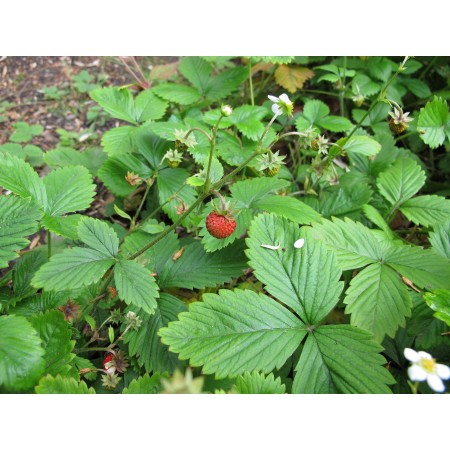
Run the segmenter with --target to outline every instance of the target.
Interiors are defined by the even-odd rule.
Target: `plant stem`
[[[434,56],[430,62],[426,67],[419,77],[419,80],[422,80],[431,68],[432,68],[438,57],[439,56]]]
[[[340,82],[339,96],[340,112],[341,116],[345,117],[345,104],[344,100],[345,92],[345,85],[346,77],[345,73],[346,73],[347,62],[347,58],[348,57],[344,56],[344,61],[343,74],[341,79]]]
[[[50,230],[47,230],[47,255],[49,260],[51,258],[52,248],[51,238],[51,234]]]
[[[222,114],[221,114],[216,124],[213,129],[212,136],[210,140],[210,150],[208,163],[207,168],[205,185],[204,190],[204,192],[208,192],[210,188],[211,184],[210,175],[213,156],[215,148],[215,143],[219,125],[223,117]]]
[[[251,67],[252,69],[251,62],[251,57],[249,57],[247,65],[248,66],[249,76],[250,95],[251,105],[254,106],[254,96],[252,78],[252,74]]]
[[[207,137],[210,142],[211,140],[211,136],[204,130],[200,128],[196,127],[192,128],[186,133],[185,138],[186,139],[192,132],[197,131],[201,132],[202,133]]]
[[[131,222],[131,226],[129,227],[133,230],[135,228],[135,224],[137,219],[138,218],[143,206],[145,202],[150,189],[153,183],[149,180],[147,180],[147,185],[143,196],[139,206]]]

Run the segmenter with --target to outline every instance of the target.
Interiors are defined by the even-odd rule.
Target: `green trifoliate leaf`
[[[301,201],[292,197],[286,196],[279,196],[272,196],[263,198],[254,202],[253,206],[258,209],[277,214],[299,224],[310,224],[314,222],[320,221],[321,217],[314,209]]]
[[[32,140],[33,136],[36,136],[42,134],[44,128],[40,125],[30,125],[25,122],[16,122],[13,126],[15,130],[9,138],[11,142],[27,142]]]
[[[119,157],[124,154],[133,152],[134,144],[135,134],[138,129],[133,126],[120,126],[122,127],[113,128],[105,132],[102,137],[102,144],[105,152],[111,157]]]
[[[419,132],[419,135],[423,141],[433,149],[437,148],[444,143],[446,137],[450,140],[450,120],[447,102],[439,97],[434,97],[433,101],[427,103],[425,107],[421,109],[418,119],[417,128]]]
[[[114,117],[129,122],[136,124],[133,98],[129,90],[125,88],[121,89],[116,87],[110,87],[108,88],[104,88],[93,90],[90,94],[91,98],[99,104],[103,109]]]
[[[145,90],[137,95],[135,99],[135,109],[134,114],[136,122],[143,122],[149,120],[156,120],[162,118],[168,106],[168,103],[158,97],[150,90]]]
[[[358,222],[354,222],[349,219],[341,220],[333,217],[333,221],[322,220],[322,223],[315,223],[313,227],[313,236],[321,240],[336,253],[340,265],[343,270],[355,269],[380,260],[383,255],[382,245],[378,241],[375,232],[367,228]]]
[[[12,278],[15,297],[22,299],[34,294],[36,291],[30,284],[31,280],[35,273],[47,260],[47,254],[41,247],[24,254],[16,263],[12,271]]]
[[[245,79],[248,77],[248,72],[246,68],[242,67],[234,67],[219,73],[215,78],[210,78],[207,88],[206,97],[211,100],[216,101],[225,98],[240,87]]]
[[[450,327],[450,290],[436,290],[432,292],[427,292],[424,297],[429,307],[435,312],[434,317],[443,321]]]
[[[351,282],[344,301],[347,305],[345,312],[351,315],[351,324],[355,326],[372,332],[376,341],[381,343],[386,333],[393,338],[397,329],[405,326],[405,318],[411,315],[412,302],[405,285],[398,274],[388,266],[380,264],[371,264],[362,270]]]
[[[29,240],[25,238],[38,230],[38,225],[37,221],[42,217],[42,213],[38,207],[29,200],[11,196],[0,196],[0,268],[7,267],[9,261],[18,258],[17,252],[29,244]]]
[[[384,262],[393,268],[415,284],[421,288],[434,289],[441,288],[445,289],[450,287],[450,262],[446,259],[438,255],[432,250],[406,245],[393,245],[386,250],[383,258]]]
[[[161,288],[167,288],[174,287],[192,289],[203,289],[206,287],[213,287],[230,281],[234,278],[240,277],[246,266],[245,259],[243,252],[244,244],[240,242],[221,250],[211,253],[206,252],[200,242],[194,241],[184,246],[182,254],[177,258],[171,258],[166,264],[159,274],[158,279],[158,283]]]
[[[45,212],[52,216],[56,216],[68,213],[87,209],[90,205],[95,194],[95,185],[89,172],[85,167],[77,166],[68,166],[53,171],[43,179],[47,194],[47,203],[45,208]]]
[[[400,209],[401,211],[408,219],[417,224],[427,226],[432,226],[438,223],[443,222],[450,217],[450,200],[449,200],[437,195],[425,195],[410,199],[403,203]]]
[[[32,388],[43,372],[44,368],[44,350],[41,346],[41,340],[36,331],[28,321],[23,317],[12,315],[7,316],[0,316],[0,385],[11,391],[18,391]]]
[[[259,215],[253,222],[249,232],[249,237],[246,241],[249,248],[247,252],[250,266],[254,268],[256,277],[265,284],[267,291],[295,311],[305,323],[312,324],[319,323],[330,311],[337,302],[344,285],[339,281],[341,274],[334,254],[326,249],[322,243],[313,239],[306,228],[299,229],[297,225],[285,219],[272,215]],[[303,239],[303,245],[297,249],[294,245],[299,239]],[[268,248],[267,245],[278,247],[277,249]]]
[[[349,325],[331,325],[319,327],[310,334],[305,344],[299,361],[296,367],[296,374],[293,385],[293,393],[391,393],[387,385],[396,382],[383,366],[387,361],[378,353],[384,349],[373,340],[371,334],[367,331],[358,329]]]
[[[381,146],[378,142],[371,138],[367,136],[353,136],[349,138],[351,139],[345,138],[340,139],[337,143],[339,145],[347,152],[351,155],[356,154],[367,156],[374,156],[381,150]]]
[[[192,56],[182,58],[179,65],[179,69],[182,75],[191,82],[194,87],[203,95],[206,93],[208,85],[210,81],[212,70],[212,66],[208,62],[201,58]]]
[[[364,213],[369,220],[376,225],[382,230],[383,230],[390,239],[394,239],[395,236],[391,229],[377,209],[370,205],[368,204],[363,206]]]
[[[121,260],[115,265],[114,276],[115,282],[119,297],[127,303],[142,309],[148,314],[152,314],[155,310],[157,306],[156,300],[159,296],[158,287],[153,276],[149,270],[137,262],[132,260]]]
[[[51,375],[47,375],[46,377],[41,378],[38,385],[34,388],[37,394],[96,394],[94,388],[89,388],[84,381],[77,382],[74,378],[62,377],[60,374],[55,377]]]
[[[53,256],[50,261],[41,267],[32,280],[32,285],[37,288],[43,288],[47,290],[54,290],[58,291],[74,289],[89,285],[99,280],[114,263],[115,261],[112,257],[108,258],[104,254],[94,249],[75,247],[71,249],[67,249],[60,253]]]
[[[124,342],[128,344],[129,354],[132,356],[137,356],[138,364],[147,371],[155,371],[172,373],[177,367],[183,367],[185,363],[179,361],[175,354],[169,352],[167,345],[162,344],[158,333],[159,329],[166,326],[170,322],[177,320],[178,314],[187,310],[187,308],[183,302],[177,298],[167,293],[161,293],[161,297],[157,301],[158,306],[154,314],[150,316],[143,311],[132,306],[127,309],[135,312],[142,321],[142,325],[136,330],[129,330],[124,337]]]
[[[45,213],[41,221],[41,225],[46,229],[51,232],[59,236],[63,236],[72,240],[78,240],[78,226],[80,221],[83,216],[79,214],[74,214],[66,216],[52,216]]]
[[[238,376],[236,380],[235,388],[238,394],[284,394],[286,390],[286,386],[282,383],[280,378],[275,378],[273,374],[265,375],[256,371],[250,373],[248,372]]]
[[[46,194],[43,182],[38,175],[30,165],[21,159],[6,153],[0,153],[0,157],[2,160],[0,166],[0,186],[11,191],[19,196],[23,198],[30,198],[39,205],[42,206],[46,205]]]
[[[104,255],[104,258],[113,258],[117,255],[118,251],[119,240],[117,235],[112,228],[106,222],[88,217],[82,217],[78,226],[78,235],[80,240],[92,249],[96,250]]]
[[[440,255],[445,258],[450,259],[450,219],[442,223],[435,225],[433,232],[431,232],[429,236],[429,240],[436,252]]]
[[[170,350],[180,354],[179,359],[189,359],[192,366],[203,366],[203,374],[215,373],[217,379],[241,374],[246,371],[260,370],[267,374],[276,367],[280,368],[299,345],[307,331],[301,321],[287,309],[269,297],[249,291],[233,291],[221,290],[218,294],[204,294],[204,301],[191,304],[188,312],[179,314],[179,321],[171,323],[159,331],[163,343],[168,344]]]
[[[183,105],[189,105],[197,102],[201,99],[201,95],[198,90],[192,87],[173,83],[165,83],[157,86],[152,89],[154,93],[166,100]]]
[[[69,324],[64,318],[63,312],[54,310],[32,317],[30,320],[33,326],[37,331],[42,342],[42,346],[45,350],[44,358],[45,362],[44,374],[49,374],[54,376],[58,374],[65,375],[72,369],[69,364],[75,356],[72,352],[75,342],[71,340],[72,334]]]
[[[229,117],[230,121],[234,124],[243,135],[254,141],[258,140],[264,131],[265,127],[261,121],[267,114],[267,109],[263,107],[244,105],[234,109],[233,114]]]
[[[233,200],[237,200],[238,202],[237,208],[253,208],[255,202],[269,195],[273,195],[277,191],[289,186],[289,182],[285,180],[274,178],[264,178],[254,178],[235,182],[230,188]]]
[[[377,180],[377,185],[381,194],[393,205],[400,205],[410,198],[424,185],[426,177],[424,172],[418,164],[413,160],[409,158],[402,158],[395,162],[391,168],[380,174]]]
[[[131,382],[128,387],[123,390],[121,394],[158,394],[162,389],[161,378],[167,378],[167,376],[158,372],[156,372],[151,376],[147,373],[143,376],[136,379]]]

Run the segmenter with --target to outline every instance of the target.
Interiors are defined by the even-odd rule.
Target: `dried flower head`
[[[163,158],[164,159],[166,159],[169,166],[169,167],[174,168],[178,167],[179,165],[182,161],[182,153],[181,153],[176,150],[170,149],[165,154]]]
[[[190,133],[186,138],[187,132],[178,129],[174,131],[175,142],[175,146],[176,150],[180,150],[182,152],[197,145],[197,142],[193,133]]]
[[[109,372],[113,371],[116,372],[124,373],[129,365],[124,352],[120,350],[115,351],[111,350],[110,352],[112,356],[104,365],[106,371]]]
[[[102,384],[105,388],[109,390],[113,390],[116,388],[120,381],[120,377],[114,372],[107,372],[106,374],[102,375]]]
[[[415,119],[408,117],[410,113],[408,112],[404,113],[400,108],[394,108],[394,111],[390,111],[389,114],[390,115],[389,126],[392,131],[397,134],[401,134],[410,126],[407,124]]]
[[[64,316],[64,319],[71,322],[72,321],[76,318],[77,318],[79,311],[79,306],[77,303],[73,302],[69,299],[68,299],[66,304],[62,306],[61,305],[58,309],[63,312]]]
[[[257,169],[264,172],[265,175],[269,176],[273,176],[277,174],[282,164],[286,164],[282,160],[285,159],[285,155],[280,156],[278,151],[274,153],[268,150],[268,152],[259,156],[256,161],[257,163]]]
[[[126,325],[130,327],[131,329],[136,330],[142,325],[142,321],[133,311],[129,311],[125,317],[125,321]]]
[[[132,186],[140,185],[144,180],[140,177],[132,172],[128,171],[126,176],[125,177],[126,182]]]

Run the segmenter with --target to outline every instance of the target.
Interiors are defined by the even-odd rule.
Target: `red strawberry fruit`
[[[113,360],[113,355],[112,353],[108,353],[103,360],[103,364],[102,362],[103,368],[104,370],[108,371],[108,367],[107,369],[106,364]]]
[[[213,211],[207,216],[206,221],[206,227],[209,233],[214,237],[218,239],[223,239],[231,235],[235,230],[236,226],[236,222],[231,214],[221,214],[217,212]]]

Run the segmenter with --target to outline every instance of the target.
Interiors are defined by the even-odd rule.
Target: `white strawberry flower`
[[[273,96],[268,94],[268,98],[274,103],[272,106],[272,110],[275,115],[276,116],[284,114],[291,116],[293,111],[293,102],[289,98],[287,94],[283,93],[278,97]]]
[[[441,381],[450,379],[450,369],[448,366],[441,364],[437,364],[435,359],[433,359],[431,355],[422,351],[416,352],[415,350],[408,348],[404,348],[404,357],[413,364],[408,369],[408,375],[411,381],[426,381],[431,389],[436,392],[445,392],[445,384]]]

